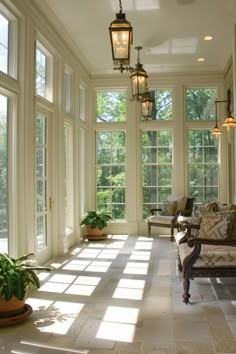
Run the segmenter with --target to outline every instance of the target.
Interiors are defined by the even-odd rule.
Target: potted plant
[[[14,258],[5,253],[0,253],[0,319],[10,317],[18,316],[24,312],[25,301],[27,296],[27,294],[31,285],[39,289],[40,285],[39,278],[36,272],[44,270],[45,271],[49,271],[52,269],[50,267],[38,266],[36,265],[34,259],[33,261],[34,254],[30,253],[18,258]]]
[[[103,239],[107,236],[104,232],[104,230],[107,226],[108,221],[112,220],[112,216],[106,211],[100,210],[102,211],[88,210],[84,215],[81,220],[80,225],[85,225],[87,230],[87,238],[90,239]]]

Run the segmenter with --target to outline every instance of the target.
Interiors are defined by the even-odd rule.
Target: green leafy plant
[[[91,228],[97,228],[100,230],[104,229],[107,225],[107,222],[111,220],[112,220],[112,216],[107,212],[106,211],[102,211],[88,210],[84,215],[81,220],[80,225],[87,225],[89,224]]]
[[[37,288],[41,287],[40,286],[40,282],[36,271],[49,271],[52,269],[50,267],[46,267],[40,266],[35,265],[33,260],[34,254],[30,253],[18,258],[11,258],[8,254],[4,253],[0,253],[0,297],[3,297],[7,302],[14,296],[19,300],[23,300],[29,287],[31,284]]]

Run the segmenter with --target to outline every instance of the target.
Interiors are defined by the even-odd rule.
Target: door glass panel
[[[47,202],[48,198],[47,193],[48,178],[47,173],[47,156],[48,152],[47,137],[47,118],[43,115],[38,113],[36,119],[36,220],[36,238],[37,250],[47,246],[47,223],[48,211]]]
[[[0,94],[0,252],[4,252],[8,253],[8,98]]]

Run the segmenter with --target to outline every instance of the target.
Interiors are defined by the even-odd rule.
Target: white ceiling
[[[148,73],[153,72],[212,71],[223,70],[226,66],[232,52],[234,23],[236,23],[236,0],[122,0],[123,11],[126,15],[126,19],[132,23],[134,39],[130,65],[134,66],[137,60],[137,53],[133,48],[140,45],[144,48],[140,53],[141,62]],[[119,11],[119,0],[34,0],[49,19],[70,43],[91,75],[100,75],[113,72],[113,67],[108,27]],[[214,40],[208,41],[202,40],[205,35],[212,35]],[[197,57],[205,57],[205,62],[196,62]]]

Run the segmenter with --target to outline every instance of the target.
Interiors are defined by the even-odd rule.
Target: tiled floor
[[[92,354],[155,354],[191,354],[236,353],[236,279],[205,279],[192,281],[190,289],[192,303],[186,306],[182,301],[182,282],[176,266],[176,246],[166,237],[155,237],[151,238],[136,236],[117,235],[96,243],[84,241],[76,247],[67,255],[57,259],[52,264],[54,271],[40,274],[42,283],[40,290],[33,292],[27,302],[32,306],[34,311],[23,323],[12,326],[0,328],[0,353],[33,353],[54,354],[69,353]]]

